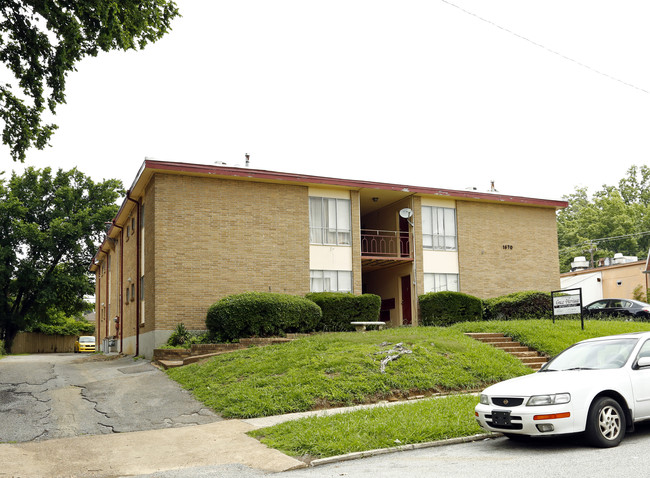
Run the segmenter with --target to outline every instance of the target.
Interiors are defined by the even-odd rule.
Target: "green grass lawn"
[[[464,336],[459,330],[431,327],[390,329],[385,331],[320,334],[279,345],[252,348],[215,357],[208,362],[169,370],[168,375],[190,391],[201,401],[225,417],[260,417],[337,406],[376,402],[393,397],[404,398],[414,394],[479,389],[491,383],[532,371],[510,355]],[[401,343],[412,352],[386,364],[386,373],[380,373],[380,363],[392,346]]]
[[[250,417],[265,416],[337,406],[376,402],[392,397],[403,398],[412,395],[452,391],[460,392],[480,389],[491,383],[533,372],[513,357],[497,349],[464,336],[464,332],[502,332],[549,355],[554,355],[577,341],[597,336],[650,330],[650,323],[609,321],[588,321],[583,332],[578,321],[523,320],[517,321],[460,323],[448,328],[430,327],[399,328],[363,333],[343,333],[315,335],[286,344],[249,349],[218,356],[205,363],[169,370],[168,375],[190,391],[201,401],[225,417]],[[250,432],[268,445],[294,456],[324,457],[346,453],[476,434],[480,432],[472,413],[477,400],[476,396],[453,396],[448,398],[425,400],[396,406],[357,411],[325,417],[311,417]],[[400,342],[413,352],[388,363],[384,374],[379,372],[380,362],[393,345]]]
[[[442,398],[429,399],[390,407],[386,406],[322,417],[312,417],[299,420],[285,422],[275,426],[253,431],[248,434],[259,439],[268,446],[279,450],[286,454],[293,456],[317,458],[333,456],[354,452],[412,444],[479,434],[483,432],[473,418],[474,408],[478,402],[478,397],[474,395],[456,395]]]

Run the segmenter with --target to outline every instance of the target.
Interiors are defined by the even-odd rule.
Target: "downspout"
[[[119,303],[119,319],[118,319],[120,339],[120,353],[124,352],[123,351],[123,304],[124,304],[122,295],[123,287],[123,227],[116,224],[114,219],[112,222],[114,227],[120,228],[120,265],[119,286],[117,295]]]
[[[141,260],[140,239],[140,202],[130,197],[131,191],[127,191],[126,199],[134,203],[136,211],[136,349],[135,356],[139,356],[139,339],[140,317],[140,311],[141,307],[140,300],[140,264]]]

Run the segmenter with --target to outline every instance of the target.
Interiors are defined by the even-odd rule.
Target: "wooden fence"
[[[34,353],[69,353],[74,352],[74,345],[76,340],[76,336],[47,335],[38,333],[19,332],[14,339],[11,350],[11,354]]]

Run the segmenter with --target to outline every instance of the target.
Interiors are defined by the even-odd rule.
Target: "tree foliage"
[[[569,202],[569,206],[558,213],[558,241],[560,252],[560,265],[563,272],[570,270],[570,264],[575,256],[584,256],[590,259],[593,252],[594,261],[619,253],[646,258],[650,244],[650,167],[643,165],[630,167],[627,172],[627,176],[620,180],[617,186],[605,185],[590,198],[586,188],[576,188],[574,193],[563,198]]]
[[[65,84],[68,73],[75,70],[75,64],[86,56],[96,56],[99,51],[138,49],[159,39],[171,29],[171,21],[179,14],[173,0],[0,0],[0,60],[15,79],[14,84],[0,84],[0,117],[4,124],[2,135],[3,143],[9,146],[13,160],[24,161],[26,150],[33,146],[43,149],[56,128],[55,124],[43,124],[42,116],[46,109],[55,114],[57,105],[65,103]]]
[[[88,269],[98,244],[104,236],[107,222],[113,218],[118,208],[115,202],[123,191],[119,180],[106,180],[97,184],[76,169],[67,172],[60,170],[54,175],[50,168],[39,170],[29,167],[22,176],[13,174],[9,181],[0,180],[0,337],[9,345],[16,333],[38,323],[46,324],[58,320],[61,316],[74,317],[88,308],[82,297],[95,292]]]

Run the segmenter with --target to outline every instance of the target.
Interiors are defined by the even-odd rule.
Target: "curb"
[[[353,460],[369,457],[398,452],[429,448],[456,444],[467,443],[487,439],[496,438],[502,436],[500,433],[484,433],[466,437],[454,438],[429,442],[405,445],[395,447],[378,449],[360,452],[354,452],[342,455],[312,460],[308,465],[312,467]]]

